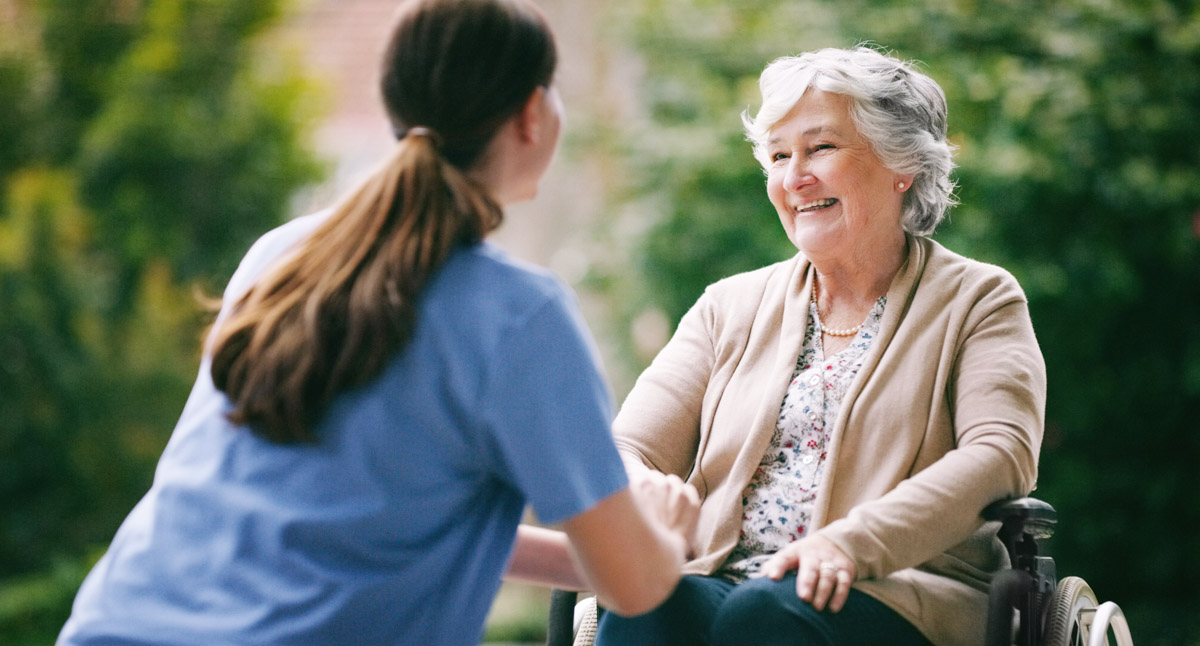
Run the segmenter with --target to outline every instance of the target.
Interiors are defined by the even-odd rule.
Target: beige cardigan
[[[812,524],[856,561],[859,579],[854,585],[895,609],[938,645],[983,643],[987,586],[992,573],[1008,564],[994,524],[984,524],[979,513],[990,502],[1007,496],[1024,495],[1034,489],[1043,425],[1046,382],[1045,369],[1021,288],[1005,270],[961,257],[929,239],[909,237],[909,255],[889,289],[881,330],[848,392],[836,425]],[[739,539],[743,493],[770,441],[806,330],[811,286],[810,262],[799,254],[793,259],[713,283],[683,319],[672,339],[636,383],[616,418],[614,430],[622,456],[682,477],[697,488],[702,499],[697,557],[686,565],[687,573],[710,574],[723,563]]]

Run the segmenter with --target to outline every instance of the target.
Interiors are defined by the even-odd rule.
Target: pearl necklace
[[[818,283],[817,285],[815,273],[814,272],[813,288],[811,292],[812,302],[814,306],[815,320],[817,331],[835,337],[849,337],[857,335],[862,326],[862,323],[851,328],[841,329],[828,328],[822,322],[820,318],[819,307],[817,303]]]

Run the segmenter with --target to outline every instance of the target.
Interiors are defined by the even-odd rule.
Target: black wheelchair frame
[[[1040,554],[1038,541],[1052,537],[1057,521],[1057,513],[1051,505],[1038,499],[1026,497],[993,503],[983,513],[984,520],[1001,522],[998,535],[1009,553],[1012,567],[997,574],[990,586],[985,646],[1106,646],[1112,642],[1120,646],[1132,646],[1132,639],[1125,617],[1117,604],[1110,601],[1099,603],[1095,594],[1084,580],[1074,575],[1058,580],[1055,564],[1051,557]]]

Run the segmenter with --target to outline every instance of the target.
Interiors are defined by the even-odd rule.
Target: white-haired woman
[[[772,62],[761,75],[762,109],[744,122],[767,176],[767,194],[798,254],[789,260],[719,281],[706,290],[629,395],[615,423],[618,445],[630,473],[651,470],[681,476],[698,489],[702,502],[695,554],[673,596],[655,611],[635,618],[602,617],[599,644],[982,644],[988,580],[1007,563],[1004,549],[979,514],[989,502],[1033,490],[1043,426],[1045,371],[1022,290],[1007,271],[957,255],[928,238],[953,202],[946,99],[938,84],[908,64],[870,48],[819,50]]]

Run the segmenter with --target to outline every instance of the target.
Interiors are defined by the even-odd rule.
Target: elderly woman
[[[772,62],[761,75],[762,108],[744,124],[767,176],[767,194],[798,254],[788,260],[712,284],[680,323],[675,335],[635,385],[614,424],[619,448],[631,474],[647,469],[681,476],[698,489],[702,502],[695,553],[672,597],[655,611],[635,618],[604,615],[598,637],[599,644],[982,644],[988,581],[1008,560],[995,532],[979,515],[988,502],[1033,490],[1043,425],[1046,374],[1023,293],[1005,270],[957,255],[928,238],[953,201],[946,100],[937,83],[901,61],[868,48],[822,50]]]

